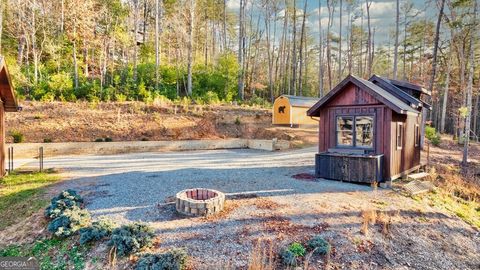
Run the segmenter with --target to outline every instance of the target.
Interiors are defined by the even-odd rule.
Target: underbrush
[[[475,170],[474,166],[461,173],[460,168],[461,167],[442,164],[439,164],[431,169],[430,174],[432,177],[434,184],[439,188],[433,193],[428,194],[426,197],[430,205],[442,208],[454,214],[469,224],[478,228],[480,228],[480,189],[478,176],[473,173],[469,173]]]
[[[14,173],[9,175],[0,180],[0,229],[3,229],[27,218],[48,204],[48,198],[45,197],[45,188],[60,180],[59,176],[53,173],[48,173],[44,172],[42,173],[30,173],[32,174]]]
[[[86,247],[78,244],[78,240],[73,238],[67,239],[53,239],[41,239],[31,244],[19,245],[12,245],[0,250],[0,257],[7,256],[14,256],[35,257],[39,263],[41,269],[49,270],[56,269],[72,269],[77,270],[85,269],[88,249]],[[98,258],[94,258],[93,261],[99,260]]]

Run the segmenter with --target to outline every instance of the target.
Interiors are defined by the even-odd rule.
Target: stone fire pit
[[[216,190],[200,188],[196,188],[194,189],[188,189],[181,191],[176,194],[176,209],[179,213],[192,216],[204,216],[219,213],[223,209],[224,205],[225,197],[224,193]]]

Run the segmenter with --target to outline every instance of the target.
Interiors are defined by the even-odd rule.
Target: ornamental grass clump
[[[67,209],[49,223],[47,228],[49,232],[53,233],[55,236],[63,238],[67,237],[72,235],[82,228],[90,225],[91,220],[91,216],[87,210],[81,209],[77,206],[75,206],[71,209]]]
[[[323,255],[329,254],[331,250],[331,246],[329,242],[325,240],[322,236],[318,235],[317,235],[313,237],[307,242],[307,247],[311,250],[312,250],[314,254]]]
[[[152,243],[154,234],[153,229],[145,224],[139,223],[135,223],[122,226],[113,230],[109,244],[118,256],[125,256],[140,251],[144,247],[150,246]]]
[[[183,249],[172,249],[164,253],[146,254],[140,257],[138,261],[135,270],[149,270],[153,269],[160,270],[182,270],[186,269],[186,264],[188,257],[187,252]]]
[[[69,189],[63,191],[58,195],[52,198],[50,205],[46,209],[44,213],[46,217],[50,219],[54,219],[62,215],[64,211],[69,209],[71,210],[75,207],[81,208],[83,201],[83,199],[76,191]]]
[[[104,218],[94,222],[89,227],[81,228],[79,232],[80,232],[80,244],[84,245],[85,244],[94,241],[99,241],[108,237],[112,234],[112,232],[116,226],[115,222],[109,219]]]

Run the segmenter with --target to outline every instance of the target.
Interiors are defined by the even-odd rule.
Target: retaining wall
[[[7,147],[14,147],[14,158],[26,158],[37,157],[39,147],[43,146],[44,150],[44,157],[67,155],[104,155],[128,153],[151,152],[178,151],[206,150],[223,149],[239,149],[246,148],[270,151],[283,150],[290,148],[290,143],[286,141],[268,140],[230,139],[224,139],[222,140],[196,140],[174,141],[139,141],[117,142],[79,142],[57,143],[29,143],[7,144]]]

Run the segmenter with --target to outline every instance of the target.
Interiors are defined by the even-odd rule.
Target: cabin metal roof
[[[12,82],[10,77],[6,66],[4,57],[0,56],[0,98],[3,103],[4,109],[7,112],[15,112],[19,110],[19,108],[15,96],[13,87]]]
[[[286,95],[282,95],[279,97],[283,97],[288,99],[291,106],[296,107],[304,107],[309,108],[316,104],[320,99],[321,98],[307,97],[302,96]]]
[[[348,83],[352,83],[366,91],[373,96],[382,103],[389,107],[394,111],[400,114],[411,114],[418,115],[420,112],[405,101],[394,95],[385,89],[377,85],[370,81],[357,77],[353,75],[349,75],[340,83],[319,101],[306,112],[308,116],[319,116],[319,111],[322,107],[325,104],[340,93]]]

